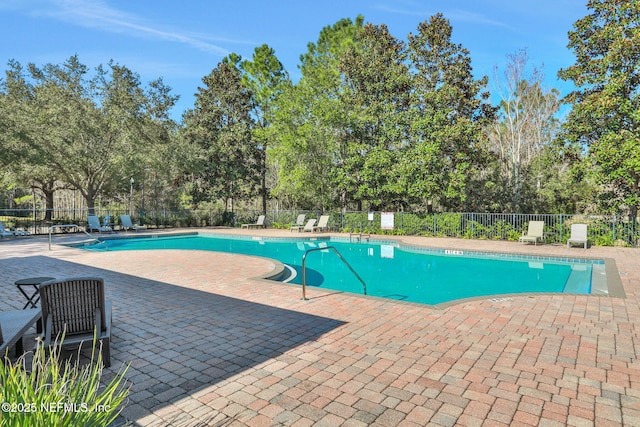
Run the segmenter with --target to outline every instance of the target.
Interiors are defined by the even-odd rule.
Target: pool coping
[[[543,256],[520,252],[506,252],[483,250],[483,251],[437,247],[408,243],[401,237],[392,237],[381,239],[375,237],[368,239],[366,243],[385,244],[391,244],[400,249],[420,252],[454,256],[473,256],[484,257],[499,256],[509,259],[538,260],[556,262],[593,263],[594,269],[598,265],[603,265],[603,277],[592,272],[592,283],[591,292],[587,294],[575,294],[580,295],[607,296],[614,298],[627,298],[614,258],[576,256],[572,257]],[[191,236],[214,236],[218,238],[229,238],[241,240],[311,240],[349,242],[350,238],[342,236],[329,235],[279,236],[260,236],[248,234],[244,235],[229,233],[228,234],[206,231],[177,231],[157,233],[149,232],[122,235],[118,234],[100,235],[103,240],[112,240],[146,238],[165,238]],[[563,292],[528,292],[477,296],[457,299],[436,304],[431,304],[399,300],[336,290],[326,289],[328,293],[340,293],[362,297],[389,300],[405,304],[417,304],[437,308],[444,308],[470,301],[505,297],[545,295],[568,294]],[[274,270],[264,275],[252,278],[254,280],[268,280],[288,284],[279,278],[288,271],[285,264],[273,258],[241,254],[247,256],[271,260],[274,264]],[[62,246],[72,246],[95,244],[93,240],[85,239],[79,242],[63,243]]]

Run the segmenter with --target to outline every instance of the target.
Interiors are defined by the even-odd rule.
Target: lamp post
[[[130,179],[130,202],[129,211],[129,215],[132,215],[133,194],[133,187],[134,179],[132,176]]]

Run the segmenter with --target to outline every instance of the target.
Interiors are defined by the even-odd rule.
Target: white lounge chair
[[[542,242],[544,239],[544,221],[530,221],[528,225],[528,229],[527,234],[523,235],[519,238],[519,243],[526,242],[533,242],[536,246],[538,241]]]
[[[567,247],[571,247],[573,243],[578,244],[583,244],[584,249],[586,249],[588,244],[587,231],[587,224],[571,224],[571,235],[567,242]]]
[[[243,224],[242,223],[241,228],[265,228],[266,226],[264,223],[265,219],[265,215],[260,215],[257,220],[256,223],[252,224]]]
[[[313,231],[328,231],[329,227],[328,226],[328,222],[331,216],[327,215],[322,215],[319,220],[317,226],[313,227]]]
[[[132,222],[130,215],[120,215],[120,220],[122,228],[126,230],[132,230],[137,231],[141,229],[146,229],[146,227],[144,226],[134,225]]]
[[[96,230],[100,233],[105,232],[111,232],[113,231],[111,227],[107,227],[101,226],[98,217],[94,215],[90,215],[86,218],[88,218],[88,225],[87,227],[89,232]]]
[[[299,233],[302,228],[304,228],[305,223],[306,215],[307,214],[299,214],[296,221],[296,224],[290,227],[290,231],[297,230]]]
[[[314,227],[316,223],[317,220],[315,219],[309,219],[306,224],[303,228],[302,231],[305,232],[312,232],[314,231]]]
[[[63,346],[80,344],[84,342],[93,342],[95,332],[97,340],[102,343],[102,354],[105,367],[110,367],[111,309],[111,303],[105,299],[104,282],[102,278],[88,277],[82,277],[60,280],[53,280],[40,285],[42,320],[44,324],[44,329],[42,337],[44,345],[48,347],[54,345],[64,332]]]

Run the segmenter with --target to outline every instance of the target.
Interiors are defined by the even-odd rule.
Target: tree
[[[199,149],[199,158],[195,168],[195,185],[193,192],[195,202],[223,199],[226,211],[230,201],[233,212],[233,201],[237,199],[245,199],[255,194],[255,189],[260,185],[260,173],[259,169],[261,152],[252,134],[255,124],[251,114],[255,107],[253,93],[242,81],[242,75],[238,65],[241,57],[233,54],[223,59],[211,73],[203,78],[204,86],[198,88],[194,109],[186,112],[184,116],[185,130],[185,137]]]
[[[400,164],[400,178],[410,197],[425,204],[430,200],[438,201],[445,208],[460,209],[465,207],[467,185],[478,168],[485,164],[487,160],[483,129],[493,118],[495,111],[488,102],[489,94],[485,90],[487,77],[476,80],[473,76],[469,51],[462,46],[451,41],[452,28],[448,20],[440,13],[419,24],[417,35],[409,34],[408,53],[413,73],[411,96],[410,123],[410,137]]]
[[[590,0],[587,5],[591,13],[576,22],[569,34],[569,47],[576,56],[575,64],[558,72],[560,79],[572,81],[577,88],[563,99],[573,107],[563,127],[563,140],[577,150],[584,148],[589,150],[582,166],[583,172],[602,187],[598,195],[601,206],[610,211],[619,212],[626,208],[632,218],[636,219],[640,205],[640,0]]]
[[[316,43],[309,43],[307,52],[301,56],[301,77],[297,84],[286,85],[283,91],[276,99],[272,108],[273,118],[270,129],[270,142],[269,155],[270,163],[277,169],[278,179],[272,193],[281,201],[308,209],[318,208],[323,210],[331,205],[336,197],[340,198],[342,206],[346,203],[347,195],[343,193],[337,196],[334,190],[336,171],[344,154],[342,143],[346,137],[344,122],[344,107],[340,94],[344,89],[339,68],[340,58],[345,50],[354,43],[363,23],[363,18],[359,15],[355,21],[346,18],[322,29]]]
[[[48,64],[41,68],[29,63],[27,75],[18,62],[10,62],[4,87],[6,96],[12,100],[13,129],[9,137],[12,142],[8,155],[17,160],[17,167],[28,165],[35,172],[33,181],[29,185],[37,185],[38,181],[50,183],[52,177],[79,191],[86,200],[89,213],[93,213],[97,196],[122,185],[135,172],[145,167],[149,147],[168,141],[168,134],[173,124],[166,114],[178,98],[170,95],[170,89],[159,80],[152,82],[146,91],[142,88],[138,76],[126,67],[110,62],[107,68],[99,65],[94,76],[88,79],[89,68],[79,62],[77,56],[73,56],[61,65]]]
[[[503,187],[506,191],[512,212],[523,212],[532,210],[532,205],[525,206],[526,202],[531,202],[531,197],[523,197],[523,187],[529,178],[529,166],[554,139],[560,122],[554,117],[560,106],[559,93],[555,88],[547,92],[543,87],[544,75],[541,69],[533,67],[531,74],[527,75],[528,54],[524,49],[508,56],[509,61],[504,72],[504,78],[499,78],[497,66],[495,72],[497,91],[501,98],[497,120],[492,124],[490,134],[493,149],[497,154],[504,183]],[[541,185],[538,177],[537,188]]]
[[[42,164],[38,161],[37,152],[32,144],[25,144],[23,138],[25,131],[29,126],[26,121],[32,119],[27,106],[33,98],[33,94],[23,75],[23,67],[15,61],[9,61],[10,68],[7,72],[1,86],[4,89],[0,93],[0,116],[2,116],[2,127],[3,131],[1,135],[3,149],[0,154],[0,164],[4,166],[5,178],[10,177],[10,181],[23,187],[37,189],[41,192],[45,199],[45,220],[50,220],[52,214],[54,193],[59,189],[64,188],[64,184],[58,180],[57,173],[53,168]]]
[[[366,24],[358,35],[357,42],[352,45],[341,56],[340,68],[344,75],[345,89],[341,94],[346,120],[346,151],[338,170],[338,185],[341,190],[351,194],[361,210],[361,203],[365,201],[369,203],[371,209],[387,208],[403,200],[395,166],[401,149],[407,137],[406,113],[409,105],[410,81],[408,70],[405,61],[405,45],[390,34],[386,25]]]
[[[260,155],[259,171],[261,183],[260,188],[263,213],[266,213],[268,193],[267,184],[267,154],[269,134],[268,129],[273,114],[271,110],[274,101],[290,83],[289,76],[275,54],[274,50],[265,44],[256,48],[251,61],[245,60],[240,63],[241,68],[244,72],[243,77],[243,83],[250,88],[255,98],[255,108],[253,113],[257,125],[254,130],[254,138],[258,144]]]

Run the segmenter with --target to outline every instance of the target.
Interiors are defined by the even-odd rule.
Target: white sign
[[[381,215],[381,229],[384,230],[390,230],[394,229],[394,213],[390,212],[382,212]]]
[[[374,219],[374,212],[368,212],[368,221],[373,221]]]

